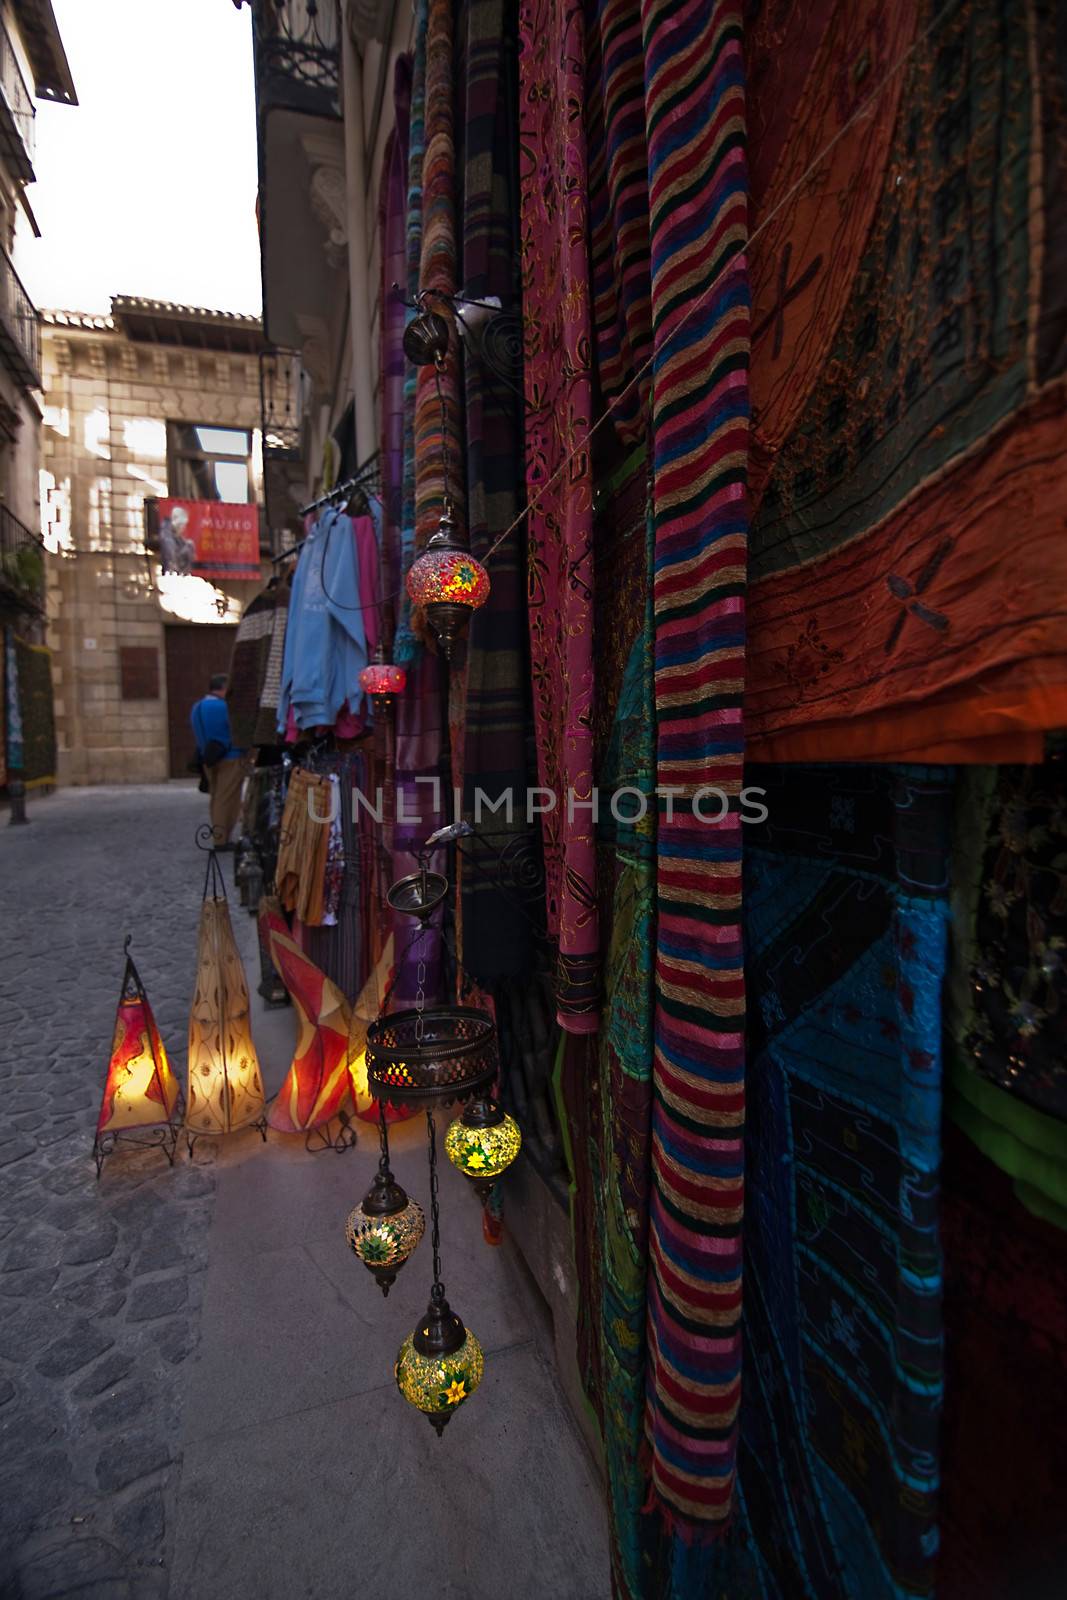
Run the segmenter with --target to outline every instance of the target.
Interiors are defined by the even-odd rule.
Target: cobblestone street
[[[475,1207],[455,1172],[443,1179],[445,1274],[454,1305],[478,1331],[488,1358],[483,1389],[440,1443],[398,1397],[391,1377],[395,1349],[426,1301],[426,1264],[409,1267],[386,1304],[344,1246],[343,1216],[367,1186],[378,1154],[372,1129],[352,1154],[308,1156],[300,1139],[238,1134],[219,1149],[204,1139],[170,1169],[160,1151],[120,1151],[97,1182],[91,1155],[127,935],[175,1070],[182,1078],[203,865],[192,839],[205,805],[191,784],[147,788],[77,789],[29,800],[30,827],[0,826],[0,875],[5,913],[0,980],[0,1589],[3,1600],[42,1600],[76,1593],[91,1600],[154,1600],[163,1596],[347,1597],[367,1583],[400,1600],[428,1586],[459,1600],[553,1592],[568,1600],[599,1600],[608,1590],[606,1541],[597,1475],[558,1396],[535,1302],[511,1251],[485,1248]],[[288,1065],[291,1012],[265,1013],[254,999],[253,1021],[268,1093],[276,1090]],[[397,1131],[395,1169],[425,1202],[421,1132],[411,1123]],[[231,900],[234,924],[254,986],[254,922]],[[405,1536],[360,1552],[361,1535],[399,1516]],[[435,1473],[430,1500],[420,1496],[421,1476]]]

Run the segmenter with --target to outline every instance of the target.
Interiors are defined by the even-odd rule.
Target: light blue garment
[[[278,714],[278,731],[284,732],[291,705],[298,727],[332,726],[345,705],[356,714],[363,708],[364,696],[358,675],[369,663],[360,597],[357,555],[352,521],[345,513],[329,507],[309,533],[302,548],[292,586],[288,616]]]

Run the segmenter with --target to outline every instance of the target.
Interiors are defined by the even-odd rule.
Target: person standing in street
[[[232,849],[231,836],[240,814],[242,787],[246,769],[245,752],[233,746],[225,693],[228,681],[226,674],[215,674],[210,680],[208,693],[192,707],[191,720],[199,756],[206,774],[210,797],[210,815],[215,847],[219,849]]]

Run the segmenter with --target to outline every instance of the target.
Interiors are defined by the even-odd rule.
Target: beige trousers
[[[247,768],[247,760],[244,756],[222,760],[207,770],[210,793],[210,819],[214,835],[214,843],[218,846],[229,842],[234,828],[240,816],[243,783]]]

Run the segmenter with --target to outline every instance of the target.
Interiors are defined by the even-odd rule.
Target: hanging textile
[[[1016,1194],[1031,1210],[1062,1223],[1067,1220],[1067,770],[1062,762],[1037,766],[971,767],[961,772],[955,817],[952,966],[946,1020],[950,1076],[949,1115],[1016,1183]]]
[[[610,930],[604,961],[604,1003],[600,1033],[586,1056],[570,1050],[560,1084],[573,1175],[572,1214],[580,1291],[578,1342],[584,1385],[600,1424],[609,1492],[614,1590],[621,1597],[655,1594],[648,1565],[656,1546],[656,1526],[642,1511],[648,1486],[642,1466],[646,1372],[646,1308],[652,1071],[652,953],[654,942],[655,777],[653,696],[651,530],[647,512],[647,456],[641,449],[604,483],[596,525],[597,558],[595,739],[597,784],[604,801],[598,823],[597,879],[601,898],[601,926]]]
[[[250,601],[239,621],[231,655],[226,692],[232,743],[236,749],[246,750],[254,746],[273,639],[280,586],[273,578],[270,584]],[[276,743],[277,735],[272,727],[269,742]]]
[[[1067,763],[1052,762],[1038,767],[972,768],[961,776],[954,855],[954,960],[948,1024],[958,1061],[1039,1110],[1067,1121]]]
[[[426,40],[425,108],[419,289],[454,294],[457,288],[456,209],[456,179],[453,131],[454,51],[452,0],[429,0]],[[421,548],[437,527],[444,507],[444,453],[450,457],[449,487],[458,521],[463,524],[462,437],[458,382],[458,356],[455,331],[450,326],[450,344],[440,374],[432,364],[417,369],[414,420],[416,546]],[[439,377],[443,402],[437,397]]]
[[[395,824],[393,830],[392,868],[394,881],[417,871],[419,864],[418,856],[426,839],[445,823],[443,786],[441,782],[441,751],[442,697],[439,658],[425,650],[409,668],[409,690],[397,703],[395,727]],[[419,984],[418,967],[421,960],[425,966],[424,992],[428,998],[439,993],[441,981],[441,909],[432,915],[414,948],[410,944],[412,918],[393,911],[392,928],[397,942],[398,968],[393,1000],[396,1007],[413,1004]],[[428,863],[432,871],[444,872],[447,862],[443,852],[434,852]]]
[[[54,712],[51,651],[45,647],[31,644],[13,634],[18,707],[18,723],[21,735],[21,760],[22,776],[28,790],[56,784],[57,752]]]
[[[268,1116],[270,1126],[283,1132],[302,1133],[326,1125],[351,1102],[348,1062],[349,1004],[336,986],[311,962],[291,936],[278,906],[265,896],[259,917],[269,938],[271,959],[296,1008],[299,1031],[293,1058],[284,1083],[272,1103]]]
[[[350,1004],[355,1000],[365,981],[370,952],[366,923],[367,901],[373,898],[376,839],[365,839],[361,826],[365,814],[358,797],[374,802],[369,760],[361,751],[324,759],[338,785],[336,809],[331,823],[324,870],[323,923],[300,925],[298,941],[304,952],[337,986]],[[331,857],[336,873],[331,882]],[[331,891],[334,904],[330,920]]]
[[[195,1134],[226,1134],[263,1121],[265,1105],[257,1053],[252,1039],[247,981],[232,929],[221,871],[214,850],[210,853],[199,927],[196,980],[189,1021],[186,1109],[186,1128]]]
[[[360,577],[359,542],[352,518],[335,507],[328,507],[303,542],[293,581],[285,630],[283,670],[278,709],[278,730],[284,733],[291,709],[297,729],[332,728],[342,712],[362,713],[365,697],[358,677],[369,659]]]
[[[497,297],[505,310],[486,332],[485,341],[463,349],[468,527],[472,551],[479,557],[520,512],[523,471],[521,367],[512,350],[521,342],[517,178],[517,47],[515,11],[501,0],[469,0],[459,10],[464,105],[462,150],[463,178],[462,281],[468,298]],[[526,819],[528,690],[523,537],[516,529],[494,556],[488,601],[472,614],[468,626],[463,767],[463,813],[479,830],[468,842],[462,875],[462,957],[466,972],[483,985],[527,972],[530,964],[529,925],[499,883],[515,863],[536,859],[532,828]],[[489,810],[510,793],[513,807]],[[486,802],[477,814],[474,806],[479,792]]]
[[[987,1596],[1052,1596],[1061,1592],[1067,1560],[1067,1527],[1062,1512],[1062,1485],[1067,1474],[1067,1440],[1062,1423],[1067,1411],[1067,1234],[1030,1214],[1012,1192],[1010,1181],[950,1125],[946,1130],[941,1222],[945,1261],[945,1411],[941,1437],[940,1548],[937,1567],[937,1600],[974,1600]]]
[[[382,568],[386,596],[397,594],[401,587],[402,563],[405,359],[402,344],[406,316],[403,298],[407,275],[407,185],[413,63],[411,54],[398,55],[394,68],[393,91],[394,124],[386,142],[380,186],[378,216],[381,245],[381,346],[382,402],[381,406]]]
[[[596,1031],[599,963],[592,805],[593,575],[591,462],[587,439],[591,419],[590,334],[586,149],[581,110],[584,88],[584,28],[582,8],[571,0],[522,0],[520,7],[520,154],[526,459],[529,627],[539,785],[548,792],[542,817],[548,933],[558,940],[558,1021],[568,1032]]]
[[[749,993],[744,1326],[746,1358],[738,1493],[748,1545],[767,1594],[890,1600],[933,1593],[938,1426],[942,1390],[938,1208],[942,991],[946,971],[951,773],[938,767],[749,767],[746,781],[764,789],[769,820],[746,829],[745,920]]]
[[[406,244],[407,248],[407,300],[413,303],[418,293],[422,250],[422,185],[425,143],[426,52],[429,0],[414,0],[414,47],[409,132]],[[403,412],[402,513],[400,551],[401,580],[405,577],[415,558],[416,542],[415,412],[418,370],[412,363],[406,363],[403,391]],[[420,648],[411,627],[411,602],[401,581],[399,601],[399,614],[394,642],[394,660],[399,663],[414,660]],[[405,324],[417,313],[410,308],[406,313]]]
[[[325,905],[327,856],[336,797],[328,775],[295,768],[291,776],[280,826],[275,878],[276,891],[281,905],[309,925],[321,925]]]
[[[1062,41],[1052,0],[1008,0],[1004,6],[917,0],[891,6],[839,1],[815,7],[797,2],[759,13],[748,41],[753,218],[752,280],[753,522],[746,719],[758,759],[1041,760],[1044,730],[1067,725],[1067,495],[1058,457],[1064,426],[1067,368],[1067,124],[1063,119]]]
[[[712,1535],[730,1515],[739,1399],[744,987],[740,925],[740,826],[734,810],[718,825],[698,820],[692,798],[707,784],[736,795],[741,782],[747,434],[747,281],[740,253],[746,239],[746,175],[742,141],[744,102],[739,6],[732,0],[643,0],[654,346],[652,429],[654,548],[656,775],[658,791],[656,996],[648,1333],[650,1360],[647,1417],[654,1499],[690,1535]]]
[[[269,647],[260,692],[257,714],[252,736],[252,744],[259,747],[270,746],[278,743],[278,708],[281,696],[281,685],[291,588],[290,575],[286,574],[278,583],[274,591],[275,598]]]

